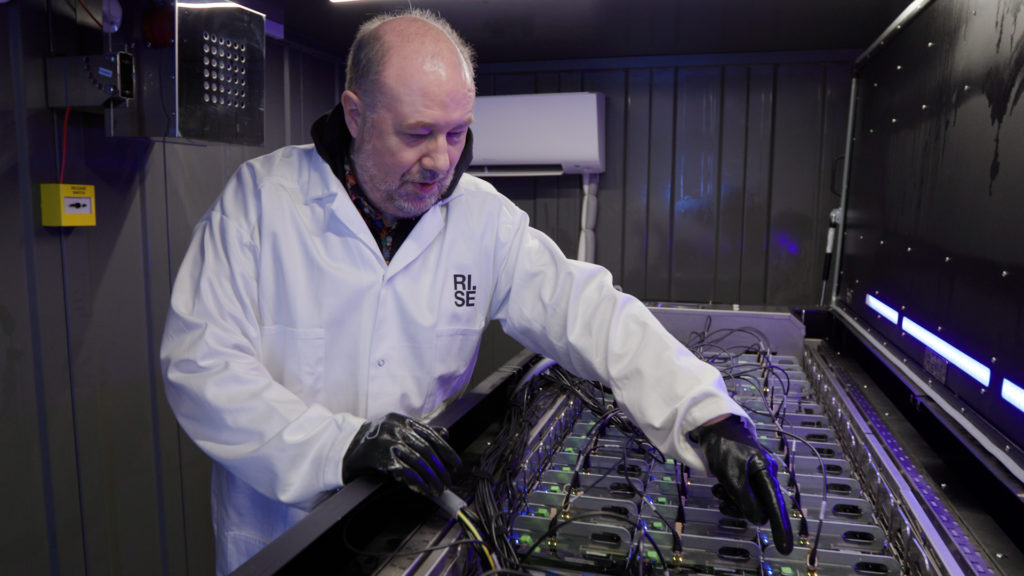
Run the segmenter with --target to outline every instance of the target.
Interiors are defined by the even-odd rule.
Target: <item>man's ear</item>
[[[345,122],[352,138],[357,138],[360,126],[363,119],[363,105],[359,97],[353,92],[349,90],[344,90],[341,101],[343,106]]]

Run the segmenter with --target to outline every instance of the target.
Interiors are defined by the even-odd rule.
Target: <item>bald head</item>
[[[472,49],[445,20],[430,11],[415,8],[397,13],[379,15],[364,23],[357,33],[349,52],[346,73],[346,90],[362,95],[365,100],[377,100],[380,96],[381,82],[384,75],[393,75],[397,68],[404,68],[423,73],[428,76],[441,74],[443,80],[454,80],[447,76],[453,73],[460,75],[469,86],[474,88],[474,54]],[[394,66],[395,63],[413,64],[411,66]]]
[[[361,28],[350,52],[348,79],[341,100],[347,128],[352,138],[349,153],[358,184],[370,203],[388,218],[412,218],[423,214],[438,202],[454,180],[455,171],[467,143],[475,99],[471,51],[446,23],[426,11],[411,11],[399,15],[375,18]]]

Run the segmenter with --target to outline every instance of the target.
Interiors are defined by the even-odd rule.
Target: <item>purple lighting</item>
[[[1024,389],[1018,386],[1008,379],[1004,378],[1002,382],[1002,390],[1001,392],[1002,398],[1018,409],[1024,412]]]

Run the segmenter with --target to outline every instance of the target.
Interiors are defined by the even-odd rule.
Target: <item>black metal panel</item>
[[[843,270],[838,296],[918,363],[924,363],[926,352],[919,342],[865,307],[865,296],[870,293],[992,370],[988,389],[953,366],[932,372],[969,407],[984,415],[1018,444],[1024,444],[1024,415],[1001,397],[1003,378],[1024,385],[1024,357],[1019,353],[1024,341],[1024,249],[1024,233],[1019,222],[1024,210],[1024,163],[1019,162],[1024,143],[1024,111],[1019,106],[1024,78],[1024,46],[1016,35],[1016,24],[1024,2],[966,3],[939,0],[930,4],[863,64],[857,72],[859,90],[850,179]]]

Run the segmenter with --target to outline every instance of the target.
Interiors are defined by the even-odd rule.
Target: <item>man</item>
[[[709,466],[749,518],[761,524],[771,517],[780,550],[792,547],[773,463],[751,436],[752,423],[726,393],[718,372],[686,351],[635,298],[616,292],[606,269],[567,260],[551,240],[529,226],[526,215],[484,181],[463,174],[471,156],[471,126],[475,94],[472,52],[446,23],[429,13],[415,10],[396,16],[379,17],[362,26],[349,55],[346,89],[338,106],[313,126],[314,146],[288,147],[243,164],[198,226],[176,279],[161,353],[170,403],[182,427],[213,460],[212,501],[219,573],[231,571],[305,515],[317,497],[364,473],[383,473],[421,492],[437,496],[445,487],[459,458],[433,430],[417,421],[467,385],[484,326],[493,318],[524,346],[549,356],[576,374],[609,383],[621,405],[664,453],[703,469],[694,441],[699,442]]]

